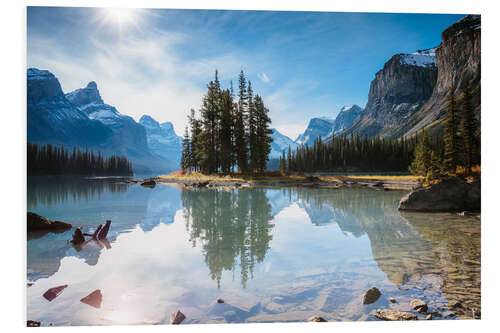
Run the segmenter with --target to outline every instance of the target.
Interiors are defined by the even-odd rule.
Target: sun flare
[[[117,26],[121,29],[127,26],[133,25],[136,26],[138,25],[139,13],[139,9],[127,8],[104,8],[102,11],[102,16],[103,24]]]

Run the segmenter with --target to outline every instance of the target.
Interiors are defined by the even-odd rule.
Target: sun
[[[139,9],[127,8],[103,8],[101,14],[102,24],[107,25],[113,26],[117,26],[121,30],[129,26],[133,26],[138,27],[138,21],[140,16]]]

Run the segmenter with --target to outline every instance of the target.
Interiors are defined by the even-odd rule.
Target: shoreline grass
[[[311,181],[310,177],[318,178],[320,182],[346,182],[350,181],[355,182],[364,181],[371,182],[382,181],[408,183],[417,183],[421,177],[412,175],[396,175],[392,176],[384,175],[334,175],[330,176],[314,175],[298,172],[293,172],[287,173],[279,171],[270,171],[260,174],[249,175],[237,173],[227,174],[229,175],[215,174],[206,175],[199,172],[186,172],[176,171],[167,175],[163,175],[156,177],[160,180],[196,181],[199,182],[237,182],[252,183],[287,182],[287,183]]]

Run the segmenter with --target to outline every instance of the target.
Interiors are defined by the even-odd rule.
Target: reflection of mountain
[[[480,221],[475,218],[459,217],[448,214],[399,213],[395,208],[402,192],[384,192],[382,196],[379,191],[369,190],[345,189],[334,191],[322,191],[318,189],[297,189],[289,189],[289,196],[293,197],[301,208],[305,209],[312,223],[318,226],[336,222],[344,233],[358,237],[366,234],[370,240],[373,256],[379,267],[395,285],[403,286],[413,279],[419,279],[426,275],[439,276],[441,281],[441,291],[449,301],[454,300],[461,302],[470,316],[471,309],[480,309]]]
[[[182,208],[181,201],[181,191],[175,187],[167,186],[157,186],[150,194],[147,202],[146,217],[141,222],[141,229],[145,231],[150,231],[160,223],[173,223],[176,212]]]
[[[223,270],[231,271],[235,269],[237,262],[239,262],[241,277],[241,282],[244,288],[248,279],[253,277],[253,270],[256,262],[262,262],[269,247],[269,243],[272,238],[270,233],[274,225],[269,222],[272,220],[271,209],[265,190],[261,189],[254,189],[250,190],[234,190],[229,192],[209,190],[190,190],[182,192],[182,199],[187,226],[190,233],[190,238],[194,246],[198,241],[202,246],[206,262],[210,270],[210,275],[212,279],[217,281],[219,288]]]
[[[149,189],[136,185],[130,185],[110,182],[105,180],[88,180],[80,177],[28,177],[28,210],[33,210],[41,215],[69,222],[75,227],[80,227],[86,232],[93,232],[99,223],[103,223],[107,219],[112,219],[112,224],[108,236],[109,242],[114,242],[118,235],[130,231],[138,226],[145,232],[150,231],[160,223],[172,223],[176,212],[181,209],[180,190],[173,187],[163,186],[158,186],[154,189]],[[90,242],[81,248],[75,248],[69,242],[74,229],[61,233],[29,233],[27,246],[28,276],[30,280],[51,276],[59,270],[61,259],[67,256],[72,256],[84,259],[87,264],[94,265],[98,262],[100,255],[105,248],[102,244]]]

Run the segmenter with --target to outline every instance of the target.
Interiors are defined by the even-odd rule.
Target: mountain
[[[315,140],[319,137],[325,138],[331,130],[333,124],[334,124],[335,120],[325,117],[320,118],[312,118],[309,123],[304,133],[299,135],[295,141],[296,145],[313,145]]]
[[[481,92],[481,15],[468,15],[463,18],[443,31],[442,36],[442,41],[436,51],[436,57],[438,70],[437,81],[431,96],[422,108],[418,111],[405,128],[407,136],[413,134],[418,130],[426,126],[430,129],[435,130],[442,128],[446,107],[446,97],[453,83],[456,88],[455,93],[459,109],[462,103],[462,94],[465,81],[468,80],[472,95],[472,103],[477,117],[480,121],[481,102],[480,98]]]
[[[353,105],[347,106],[342,107],[334,122],[330,131],[327,135],[326,138],[330,137],[343,131],[350,127],[361,113],[362,113],[363,109],[354,103]]]
[[[101,97],[96,83],[92,81],[84,88],[77,89],[65,95],[68,101],[70,102],[87,115],[89,119],[96,120],[107,126],[111,130],[113,134],[106,144],[107,150],[117,154],[126,155],[131,161],[133,165],[134,171],[140,173],[154,171],[171,171],[177,169],[178,163],[174,160],[170,160],[162,156],[153,155],[149,147],[146,132],[144,126],[136,122],[132,117],[122,114],[113,106],[104,103]]]
[[[132,163],[135,173],[148,173],[154,171],[168,172],[176,169],[179,165],[162,157],[152,154],[148,147],[145,128],[130,117],[119,113],[115,107],[104,103],[95,82],[90,82],[86,87],[64,94],[58,79],[50,71],[30,68],[27,71],[27,138],[29,142],[44,144],[48,143],[64,146],[68,148],[77,147],[102,152],[105,156],[113,154],[125,155]]]
[[[383,137],[395,137],[403,135],[402,128],[417,111],[422,107],[432,94],[436,82],[438,69],[435,54],[435,49],[429,49],[408,54],[397,54],[387,61],[382,69],[376,73],[373,81],[371,82],[367,105],[355,123],[343,133],[348,134],[357,133],[361,136],[367,136],[371,137],[379,135]]]
[[[293,152],[298,146],[298,144],[288,137],[282,134],[274,128],[271,128],[272,132],[271,136],[273,140],[271,144],[271,151],[269,157],[272,158],[279,158],[282,154],[283,151],[287,152],[289,146]]]
[[[161,124],[151,117],[147,115],[143,115],[138,122],[146,129],[147,143],[149,148],[152,153],[162,157],[170,161],[176,165],[180,164],[182,149],[182,138],[175,133],[173,124],[169,122],[165,122]]]
[[[68,101],[75,105],[78,109],[86,114],[89,119],[96,120],[107,126],[113,133],[112,137],[107,143],[112,151],[129,156],[141,156],[148,152],[148,148],[145,128],[137,123],[132,117],[120,114],[115,107],[104,103],[97,88],[96,82],[91,82],[84,88],[78,89],[65,95]]]
[[[112,132],[109,128],[100,122],[89,118],[86,113],[81,111],[66,99],[58,80],[53,74],[46,70],[41,70],[34,68],[27,69],[27,141],[35,143],[49,143],[70,146],[88,146],[89,148],[102,149],[105,147],[104,143],[111,138]]]
[[[436,48],[415,52],[411,54],[398,54],[394,56],[385,64],[383,69],[376,73],[375,78],[371,83],[367,105],[356,122],[343,133],[349,134],[358,132],[360,135],[390,137],[411,136],[425,127],[430,133],[438,133],[443,130],[447,104],[446,99],[451,87],[455,86],[455,94],[458,108],[461,108],[465,82],[468,81],[472,97],[472,103],[476,116],[480,120],[481,103],[480,99],[481,89],[480,85],[481,77],[481,15],[467,15],[443,31],[441,44]]]

